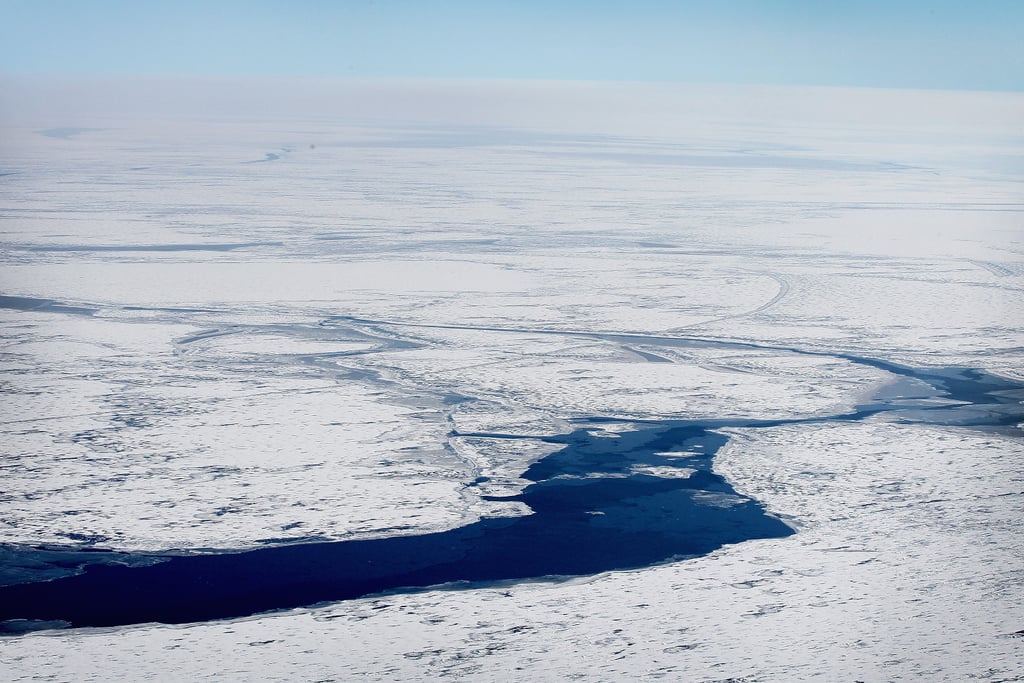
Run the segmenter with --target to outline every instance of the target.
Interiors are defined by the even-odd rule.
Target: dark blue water
[[[144,566],[91,565],[81,574],[51,581],[0,587],[0,620],[28,619],[74,626],[105,626],[146,622],[180,623],[241,616],[390,591],[462,582],[468,585],[561,576],[591,575],[610,570],[644,567],[682,557],[704,554],[731,542],[788,535],[794,532],[755,502],[738,495],[711,467],[713,456],[727,438],[696,426],[647,425],[616,438],[599,437],[584,429],[549,439],[564,446],[530,467],[523,476],[532,483],[514,498],[531,507],[533,515],[487,519],[445,532],[358,541],[318,543],[253,550],[244,553],[169,557],[159,564]],[[671,467],[679,476],[655,476],[643,473],[644,466]],[[24,630],[25,624],[8,623],[8,631]],[[665,450],[677,450],[672,456],[658,455]]]
[[[646,421],[596,417],[578,421],[579,427],[567,435],[533,436],[560,447],[528,468],[521,476],[531,484],[511,499],[527,505],[532,513],[521,517],[490,518],[443,532],[366,540],[312,543],[231,553],[184,556],[141,556],[104,552],[91,559],[63,551],[7,548],[6,562],[27,558],[45,567],[48,553],[64,552],[63,561],[85,569],[81,574],[56,579],[42,571],[32,582],[0,587],[0,627],[10,633],[52,626],[108,626],[152,622],[179,623],[228,618],[396,591],[416,590],[444,584],[467,587],[505,582],[591,575],[608,571],[640,568],[707,553],[730,543],[791,535],[794,531],[754,501],[739,495],[712,468],[714,455],[728,440],[714,429],[725,427],[761,428],[790,424],[861,420],[885,411],[901,422],[977,427],[1016,432],[1024,417],[1024,384],[966,368],[924,370],[847,355],[835,356],[888,371],[896,380],[867,403],[847,413],[815,418],[766,420]],[[613,438],[593,427],[613,420],[629,427]],[[658,339],[659,345],[715,345],[723,342]],[[492,439],[529,437],[487,433],[460,436]],[[631,344],[643,340],[629,335]]]

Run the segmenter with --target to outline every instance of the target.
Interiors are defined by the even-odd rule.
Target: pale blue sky
[[[554,79],[707,82],[1009,90],[1024,91],[1024,0],[868,0],[847,2],[823,0],[622,1],[512,1],[290,0],[125,1],[119,0],[0,0],[0,73],[94,73]]]

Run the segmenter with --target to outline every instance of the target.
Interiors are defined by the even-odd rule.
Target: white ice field
[[[1024,94],[549,83],[110,81],[36,83],[6,77],[0,97],[0,423],[0,543],[13,551],[36,547],[151,552],[213,552],[317,540],[347,540],[452,529],[484,517],[531,514],[524,505],[480,498],[517,492],[527,466],[556,448],[539,440],[472,437],[467,432],[547,436],[568,432],[575,419],[783,419],[849,412],[896,377],[846,355],[923,368],[969,367],[1024,381]],[[798,531],[792,537],[744,542],[679,563],[573,579],[400,593],[228,621],[44,631],[0,639],[1,678],[12,680],[350,680],[1024,681],[1024,442],[1021,431],[922,424],[883,412],[867,419],[731,429],[714,470]],[[670,340],[695,337],[753,346],[690,348]],[[33,570],[6,559],[0,577]],[[594,426],[613,439],[628,421]]]

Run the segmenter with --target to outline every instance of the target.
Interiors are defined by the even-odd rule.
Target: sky
[[[765,84],[1024,91],[1024,0],[745,0],[669,1],[403,0],[167,0],[0,0],[0,74],[124,74],[430,78],[475,78]]]

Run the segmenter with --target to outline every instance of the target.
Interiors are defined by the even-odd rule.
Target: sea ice
[[[1020,152],[1024,97],[1016,94],[565,84],[276,83],[271,99],[226,83],[215,92],[182,81],[163,84],[178,96],[158,118],[146,112],[145,83],[130,96],[112,81],[87,91],[6,77],[10,106],[1,115],[0,296],[0,338],[4,394],[0,539],[9,547],[189,553],[442,531],[486,517],[529,514],[521,503],[489,499],[522,491],[525,472],[585,419],[602,438],[622,438],[640,419],[721,420],[731,443],[714,460],[716,472],[797,530],[790,538],[749,541],[680,562],[580,579],[396,594],[226,622],[33,633],[0,640],[9,679],[101,680],[130,667],[134,677],[407,680],[525,678],[535,680],[657,678],[699,680],[1008,680],[1021,673],[1021,432],[928,425],[903,412],[848,422],[808,421],[852,412],[895,376],[864,358],[922,368],[970,367],[1021,378],[1024,276],[1019,226],[1021,169],[1005,160]],[[725,421],[761,419],[779,424],[730,428]],[[918,391],[904,379],[890,391]]]

